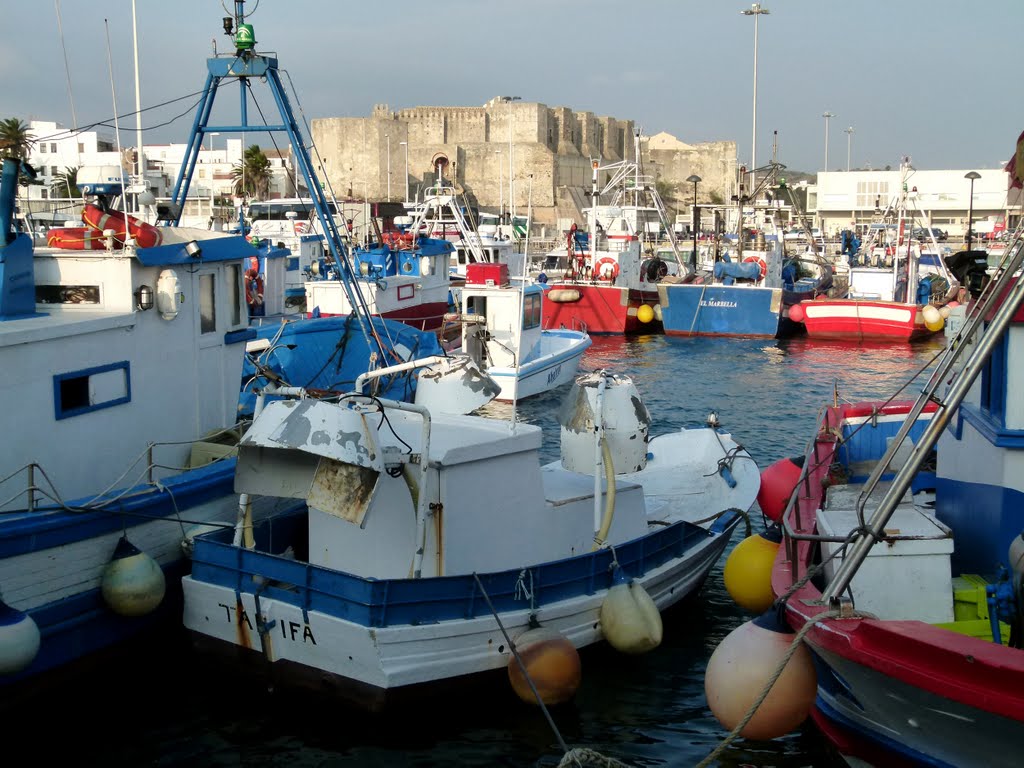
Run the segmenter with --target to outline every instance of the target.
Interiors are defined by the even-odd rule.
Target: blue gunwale
[[[224,587],[238,594],[255,594],[292,604],[306,612],[315,611],[368,627],[429,624],[447,620],[470,619],[491,614],[472,574],[414,579],[380,579],[366,578],[286,558],[259,549],[249,550],[231,545],[232,531],[218,531],[196,537],[191,579]],[[635,579],[683,555],[711,537],[729,536],[741,518],[735,511],[728,511],[708,530],[682,520],[616,547],[615,554],[624,572]],[[527,569],[532,580],[533,606],[540,607],[573,597],[592,594],[612,586],[612,551],[606,549],[537,565]],[[497,612],[522,610],[529,605],[516,598],[516,586],[524,569],[515,569],[478,575]],[[296,528],[305,521],[306,510],[276,516],[256,527],[257,548],[274,539],[282,550],[289,537],[276,529]],[[262,585],[253,580],[256,574],[264,580]]]

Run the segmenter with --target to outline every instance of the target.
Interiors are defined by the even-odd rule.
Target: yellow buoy
[[[616,568],[613,585],[602,603],[599,613],[601,628],[605,638],[615,649],[628,654],[640,654],[656,648],[662,640],[663,630],[662,618],[656,605],[641,584],[627,577],[621,568]]]
[[[646,304],[641,304],[637,310],[637,319],[642,323],[649,323],[654,319],[655,313],[651,306]]]
[[[771,607],[774,597],[771,586],[771,573],[775,558],[782,539],[781,528],[776,524],[772,524],[766,531],[747,537],[736,546],[727,559],[723,573],[724,583],[729,594],[738,605],[752,612],[759,614]]]
[[[13,675],[27,668],[37,656],[41,642],[41,636],[37,624],[31,616],[6,604],[0,599],[0,676]]]
[[[515,642],[516,649],[544,705],[554,705],[570,700],[575,693],[581,681],[581,663],[577,650],[567,638],[556,630],[544,627],[535,627],[524,632]],[[514,691],[523,701],[536,704],[537,700],[514,654],[509,660],[508,669],[509,679]]]
[[[780,620],[773,610],[732,630],[716,648],[708,664],[705,675],[705,692],[710,709],[721,725],[731,730],[741,722],[770,681],[796,636]],[[814,703],[817,690],[816,675],[810,652],[801,642],[754,715],[739,734],[744,738],[764,740],[779,737],[795,729],[806,719]]]
[[[923,320],[927,329],[934,332],[942,329],[945,323],[944,319],[937,308],[931,305],[925,305],[921,311]]]
[[[102,595],[112,610],[120,615],[136,617],[146,615],[155,609],[163,599],[166,587],[164,574],[158,563],[151,557],[138,549],[127,540],[126,536],[121,536],[111,560],[106,566],[102,577],[101,586]]]

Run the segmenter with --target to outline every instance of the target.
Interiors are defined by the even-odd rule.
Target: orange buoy
[[[760,486],[757,496],[758,503],[765,516],[775,522],[780,521],[793,490],[799,480],[804,462],[804,457],[793,457],[779,460],[770,465],[760,474]]]
[[[792,322],[803,322],[806,317],[806,311],[800,303],[789,306],[788,317]]]
[[[705,691],[709,707],[722,727],[732,730],[742,721],[772,678],[796,637],[773,610],[736,628],[718,645],[708,664],[705,675]],[[764,740],[779,737],[795,729],[806,719],[814,703],[817,691],[816,673],[809,650],[801,643],[778,676],[766,697],[740,733],[743,738]]]
[[[581,679],[581,663],[577,650],[567,638],[556,630],[545,627],[536,627],[525,632],[516,640],[515,645],[523,664],[541,699],[545,705],[559,704],[571,699],[579,686]],[[514,691],[523,701],[536,704],[537,700],[514,654],[509,660],[508,669],[509,679]]]

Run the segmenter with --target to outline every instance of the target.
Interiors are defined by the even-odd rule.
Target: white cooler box
[[[884,529],[893,540],[875,543],[851,582],[851,588],[856,608],[890,620],[914,619],[929,623],[949,622],[954,620],[950,556],[953,551],[952,531],[937,519],[915,507],[909,493],[904,496]],[[818,512],[819,533],[830,536],[844,536],[857,527],[856,504],[861,485],[839,485],[828,488],[824,509]],[[864,508],[864,519],[868,520],[885,492],[885,483],[881,483]],[[843,559],[840,553],[825,566],[825,575],[830,581]],[[840,543],[822,542],[823,559],[843,547]]]

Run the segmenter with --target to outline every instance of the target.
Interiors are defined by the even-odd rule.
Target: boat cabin
[[[529,359],[541,341],[542,334],[541,309],[544,289],[535,283],[521,287],[511,285],[507,264],[469,264],[466,283],[461,292],[462,336],[463,349],[483,368],[513,368],[524,360]]]

